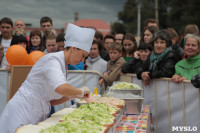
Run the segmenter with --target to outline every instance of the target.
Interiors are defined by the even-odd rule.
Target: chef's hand
[[[68,96],[69,100],[78,98],[79,99],[84,99],[85,97],[89,97],[90,93],[89,89],[86,87],[81,87],[83,88],[78,88],[82,90],[82,94],[73,96],[69,96],[69,98]]]
[[[84,90],[83,94],[84,92],[83,97],[84,98],[89,98],[90,94],[90,90],[86,87],[82,87],[83,91]]]

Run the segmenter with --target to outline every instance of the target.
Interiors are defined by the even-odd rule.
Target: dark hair
[[[141,43],[138,48],[138,50],[146,50],[147,49],[151,51],[152,49],[150,45],[146,43]]]
[[[176,31],[172,28],[167,28],[166,30],[168,33],[171,39],[174,37],[178,37],[178,35]]]
[[[176,31],[172,28],[167,28],[166,30],[168,33],[171,39],[174,39],[172,38],[176,37],[176,43],[181,44],[179,38],[179,37]]]
[[[114,43],[115,41],[115,39],[113,35],[109,34],[105,36],[104,39],[104,43],[106,39],[113,39]]]
[[[166,42],[167,47],[171,46],[172,44],[171,38],[170,37],[168,33],[168,32],[165,31],[165,30],[161,30],[157,32],[156,31],[154,38],[153,37],[153,42],[154,42],[158,39],[165,40]],[[154,43],[153,44],[154,46]]]
[[[124,31],[121,32],[115,32],[115,36],[117,34],[123,34],[123,36],[127,33]]]
[[[35,31],[31,31],[30,36],[30,47],[33,47],[31,40],[32,37],[37,35],[38,36],[39,36],[41,41],[39,45],[41,51],[44,51],[43,41],[41,32],[38,30],[33,30]]]
[[[52,24],[53,24],[52,19],[50,17],[44,16],[40,19],[40,26],[42,23],[49,22]]]
[[[103,40],[103,35],[101,31],[97,30],[95,33],[95,38],[98,39]]]
[[[156,32],[160,30],[156,27],[154,26],[147,26],[149,27],[145,27],[143,33],[142,37],[140,41],[140,43],[144,43],[144,33],[147,29],[148,30],[153,34],[153,38],[152,39],[154,38],[155,31]],[[151,40],[150,45],[153,45]]]
[[[133,42],[134,43],[134,47],[132,51],[131,50],[130,54],[134,55],[134,53],[137,49],[137,43],[134,35],[130,33],[126,33],[128,34],[125,34],[124,38],[123,36],[122,45],[123,45],[124,40],[129,40]],[[125,52],[124,46],[122,52],[123,52],[122,56],[125,57],[126,50]]]
[[[124,35],[126,36],[123,37],[123,41],[126,40],[131,40],[136,46],[137,48],[137,43],[135,37],[132,33],[128,33]],[[137,49],[136,48],[136,50],[137,50]]]
[[[13,36],[10,46],[20,44],[18,43],[23,43],[23,41],[26,45],[26,49],[27,53],[30,53],[30,49],[29,49],[27,40],[25,36],[23,35],[17,35]]]
[[[59,42],[64,42],[65,40],[64,36],[66,35],[64,33],[60,33],[56,38],[56,43]]]
[[[185,28],[184,35],[189,34],[194,34],[198,36],[199,34],[199,30],[197,25],[195,24],[189,24],[185,26]]]
[[[156,23],[158,26],[158,24],[157,20],[156,20],[152,18],[148,18],[150,19],[146,19],[144,22],[144,28],[148,26],[149,23]]]
[[[98,40],[93,40],[92,45],[95,44],[97,44],[99,53],[102,51],[103,43],[101,40],[96,41]]]
[[[0,25],[3,23],[10,24],[13,28],[13,21],[9,18],[5,17],[0,20]]]
[[[156,32],[160,30],[156,27],[154,26],[149,26],[145,28],[144,31],[144,33],[147,29],[148,30],[154,35],[155,31]]]

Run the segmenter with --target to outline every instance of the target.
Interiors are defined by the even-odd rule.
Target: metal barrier
[[[101,86],[98,85],[98,81],[101,76],[102,75],[98,72],[94,71],[73,70],[69,70],[68,73],[67,77],[68,83],[77,88],[81,88],[83,86],[87,86],[90,90],[90,92],[93,92],[95,87],[99,88],[98,89],[98,93],[103,93],[105,89],[105,85]],[[1,114],[7,102],[9,97],[9,93],[10,83],[11,76],[10,72],[4,69],[0,69],[0,107],[0,114]],[[54,106],[56,111],[57,111],[66,107],[67,107],[71,106],[71,102],[69,101],[63,104]],[[24,71],[24,73],[21,72],[21,73],[19,77],[25,77],[21,75],[27,75],[29,71]],[[17,68],[15,69],[16,71],[18,67],[20,71],[22,71],[21,68],[25,66],[14,66]],[[16,81],[21,83],[18,83],[14,82],[17,84],[22,84],[23,81],[21,80],[17,80]],[[14,80],[17,78],[15,77],[13,80]],[[14,94],[12,93],[10,93],[10,94]]]
[[[128,74],[124,75],[121,75],[120,80],[120,81],[124,81],[138,84],[144,88],[144,102],[145,104],[149,104],[151,107],[152,112],[153,116],[155,131],[157,133],[170,133],[176,131],[180,131],[180,128],[186,128],[181,132],[186,132],[190,130],[196,132],[200,132],[200,89],[198,89],[194,88],[190,81],[186,80],[181,83],[173,83],[171,79],[172,78],[167,78],[153,79],[148,86],[144,86],[142,81],[137,79],[136,75],[134,74]],[[193,126],[195,130],[192,130]]]
[[[155,133],[168,133],[174,132],[175,127],[179,126],[180,127],[197,127],[197,132],[200,132],[200,89],[194,88],[190,81],[183,81],[183,83],[173,83],[170,78],[166,78],[156,79],[152,80],[148,86],[144,86],[142,81],[137,79],[135,74],[120,75],[120,81],[124,81],[138,84],[144,88],[144,104],[150,105],[153,117],[155,128]],[[101,75],[97,72],[93,71],[71,71],[70,69],[68,76],[68,82],[76,87],[87,86],[91,89],[90,92],[95,87],[102,88],[98,84],[98,80]],[[0,115],[7,101],[9,89],[10,76],[10,72],[0,69],[0,113]],[[67,106],[66,104],[58,106],[57,111]]]

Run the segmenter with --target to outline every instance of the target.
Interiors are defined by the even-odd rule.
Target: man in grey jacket
[[[100,57],[100,54],[99,54],[102,48],[102,45],[100,41],[96,41],[94,40],[92,44],[88,58],[88,60],[87,58],[85,62],[86,68],[86,70],[92,70],[97,71],[102,74],[106,72],[107,66],[107,62]]]

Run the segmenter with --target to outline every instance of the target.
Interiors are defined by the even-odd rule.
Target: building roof
[[[74,25],[85,27],[90,27],[88,26],[94,27],[98,30],[102,32],[104,36],[108,34],[109,32],[110,34],[110,25],[104,21],[100,19],[83,19],[79,20],[73,23],[76,24]],[[65,28],[67,28],[67,22],[65,25]]]

